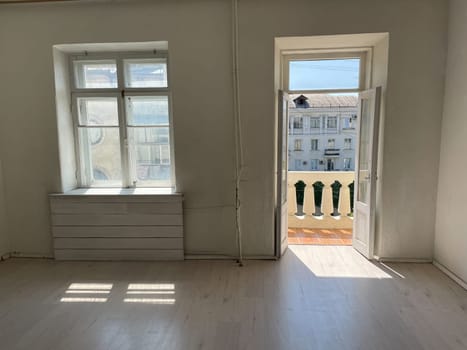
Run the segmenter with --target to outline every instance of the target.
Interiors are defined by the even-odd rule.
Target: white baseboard
[[[465,281],[450,270],[446,267],[440,263],[436,261],[433,261],[433,265],[435,266],[453,280],[466,290],[467,290],[467,282]]]
[[[233,256],[217,255],[205,255],[187,254],[189,255],[185,255],[185,260],[238,260],[238,257]],[[277,260],[277,258],[273,256],[245,256],[244,255],[243,260]]]
[[[12,252],[10,253],[9,254],[10,258],[22,258],[41,259],[54,259],[54,256],[50,255],[37,254],[33,254],[17,252]]]
[[[380,262],[399,263],[433,263],[433,259],[415,258],[396,258],[384,257],[374,256],[375,260]]]

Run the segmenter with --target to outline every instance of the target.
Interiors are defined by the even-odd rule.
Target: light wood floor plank
[[[13,259],[0,263],[0,349],[95,350],[139,349],[278,350],[338,349],[401,350],[431,349],[436,350],[467,349],[467,292],[431,265],[393,263],[385,266],[367,261],[349,246],[292,246],[281,261],[246,261],[243,268],[230,261],[141,262],[57,262],[49,260]]]

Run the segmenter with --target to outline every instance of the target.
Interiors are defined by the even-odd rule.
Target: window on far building
[[[335,139],[328,139],[328,148],[335,148]]]
[[[352,129],[354,128],[353,123],[353,117],[344,117],[343,119],[342,117],[343,124],[342,128],[345,129]]]
[[[311,139],[311,150],[313,151],[317,151],[318,149],[318,139]]]
[[[318,117],[311,117],[310,120],[310,128],[313,129],[320,129],[320,118]]]
[[[311,159],[310,164],[310,169],[313,170],[318,170],[319,160],[317,159]]]
[[[303,127],[303,118],[301,117],[293,117],[293,128],[296,129],[302,129]]]
[[[336,129],[337,127],[337,117],[328,117],[327,120],[327,129]]]
[[[118,53],[98,53],[92,54],[71,56],[73,116],[75,120],[77,143],[77,154],[79,161],[80,187],[123,187],[134,186],[157,187],[174,187],[171,131],[170,98],[167,74],[167,53],[128,54]]]
[[[303,150],[302,149],[302,140],[300,139],[296,139],[294,142],[294,150],[299,151]]]
[[[294,170],[298,170],[301,169],[302,161],[299,159],[295,159],[295,165],[294,163],[295,167]]]
[[[352,159],[350,158],[345,158],[343,159],[343,163],[344,167],[343,165],[344,170],[351,170],[351,163]]]
[[[351,149],[352,147],[352,139],[350,138],[345,138],[344,141],[344,148],[347,149]]]

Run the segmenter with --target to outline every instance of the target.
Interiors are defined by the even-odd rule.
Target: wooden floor
[[[159,263],[77,262],[59,262],[36,260],[10,260],[0,263],[0,348],[5,350],[20,349],[112,350],[123,349],[214,349],[285,349],[289,350],[312,349],[367,349],[371,350],[432,349],[436,350],[467,349],[467,292],[430,264],[390,264],[388,268],[368,262],[348,246],[300,246],[291,246],[281,261],[246,261],[242,269],[229,261],[195,261]]]
[[[352,229],[323,229],[301,228],[292,228],[288,227],[288,243],[296,245],[299,244],[310,245],[352,245]]]

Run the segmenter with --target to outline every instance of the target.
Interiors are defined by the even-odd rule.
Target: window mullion
[[[118,86],[120,93],[120,95],[118,99],[119,103],[119,126],[120,142],[120,146],[122,169],[122,183],[123,187],[130,187],[131,185],[130,167],[129,160],[129,148],[126,117],[126,113],[124,91],[124,72],[123,61],[121,58],[117,58],[117,68]]]

